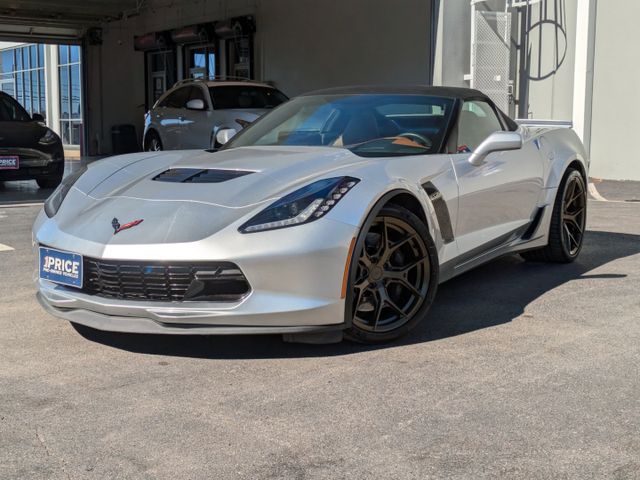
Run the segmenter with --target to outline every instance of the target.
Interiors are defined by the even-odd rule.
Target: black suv
[[[0,92],[0,182],[5,181],[36,179],[39,188],[54,188],[61,182],[64,170],[64,151],[60,137],[44,125],[44,118],[39,114],[34,114],[32,118],[23,107],[13,98],[6,93]]]

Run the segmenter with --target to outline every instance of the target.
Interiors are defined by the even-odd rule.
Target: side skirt
[[[531,222],[528,224],[482,245],[459,257],[453,259],[440,266],[440,284],[476,267],[502,256],[527,249],[529,243],[536,241],[537,237],[532,239],[538,230],[544,216],[546,206],[538,208]]]

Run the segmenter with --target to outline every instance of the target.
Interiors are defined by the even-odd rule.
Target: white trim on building
[[[576,32],[576,46],[573,101],[573,127],[589,151],[590,145],[590,128],[592,111],[593,91],[595,28],[597,0],[578,0],[577,7]]]

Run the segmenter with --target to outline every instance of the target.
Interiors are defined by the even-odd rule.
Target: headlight
[[[84,166],[65,177],[59,185],[45,202],[44,207],[45,212],[48,217],[51,218],[57,213],[64,199],[73,185],[88,168]]]
[[[268,207],[239,228],[240,233],[249,233],[283,228],[310,222],[322,217],[334,207],[360,180],[352,177],[340,177],[320,180],[299,189],[292,193],[287,195]]]
[[[58,137],[57,136],[52,130],[48,129],[47,129],[46,133],[43,135],[39,141],[39,144],[44,145],[51,145],[57,142]]]

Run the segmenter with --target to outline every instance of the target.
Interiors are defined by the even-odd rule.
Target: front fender
[[[361,182],[349,192],[348,201],[333,210],[330,214],[330,218],[355,226],[360,231],[369,217],[376,214],[388,203],[394,199],[406,195],[410,196],[417,202],[416,206],[419,210],[414,212],[425,221],[431,237],[436,245],[440,258],[445,245],[432,200],[424,189],[407,181],[399,180],[388,185],[383,185],[368,181]]]

